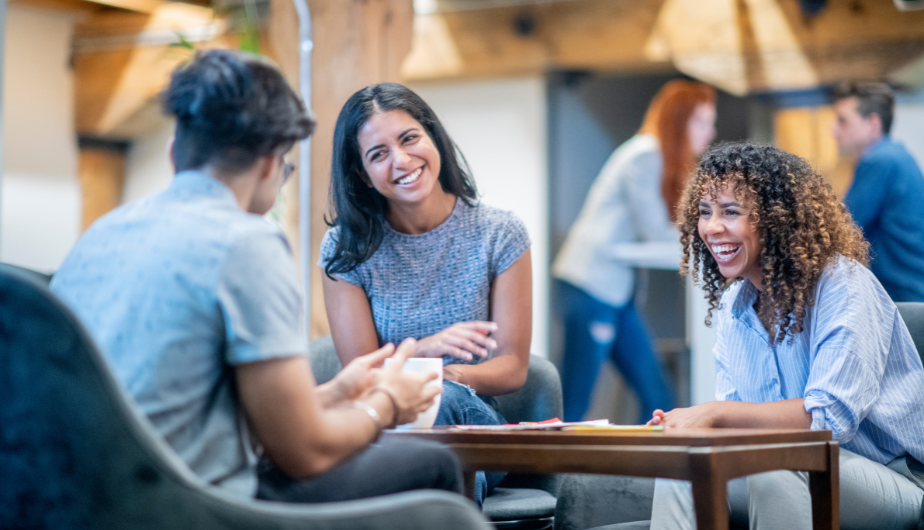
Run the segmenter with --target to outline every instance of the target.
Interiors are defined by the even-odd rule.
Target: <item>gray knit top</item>
[[[409,337],[420,339],[435,334],[456,323],[476,320],[489,321],[489,295],[493,280],[511,266],[530,246],[529,236],[523,222],[512,213],[478,203],[471,206],[458,199],[452,213],[441,225],[424,234],[410,235],[397,232],[385,222],[383,243],[369,260],[348,273],[339,273],[334,276],[362,288],[369,300],[380,346],[390,342],[397,344]],[[339,230],[336,226],[327,231],[321,245],[319,265],[323,268],[332,258]],[[465,362],[454,357],[444,356],[444,364]],[[476,356],[473,364],[482,359]]]

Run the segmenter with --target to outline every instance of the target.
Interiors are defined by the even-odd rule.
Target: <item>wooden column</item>
[[[85,231],[95,220],[121,204],[125,177],[125,168],[127,143],[81,139],[78,164],[78,175],[82,196],[82,216],[81,231]]]
[[[308,0],[312,21],[312,108],[318,125],[312,141],[311,180],[311,262],[298,264],[311,269],[312,287],[310,335],[316,337],[330,333],[324,308],[320,269],[316,267],[320,242],[327,228],[323,219],[328,210],[328,195],[334,126],[341,107],[354,92],[372,83],[400,80],[400,67],[410,50],[413,27],[413,0]],[[272,13],[269,32],[274,54],[293,86],[298,88],[298,18],[291,0],[272,0]],[[285,191],[290,240],[297,231],[297,208],[293,208],[298,199],[297,183],[292,182]]]

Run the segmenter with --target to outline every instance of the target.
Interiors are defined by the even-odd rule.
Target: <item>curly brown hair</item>
[[[808,308],[814,304],[814,289],[825,267],[841,255],[867,266],[869,245],[843,204],[837,199],[830,186],[804,159],[773,147],[742,142],[720,144],[706,153],[686,188],[678,207],[683,252],[681,275],[685,276],[692,269],[694,283],[700,284],[700,274],[710,307],[705,322],[710,326],[713,311],[718,309],[722,294],[730,284],[741,279],[723,277],[713,256],[698,232],[699,202],[707,195],[713,199],[730,184],[737,198],[752,204],[750,220],[757,229],[761,246],[759,261],[763,273],[758,317],[766,325],[774,342],[782,342],[787,335],[791,339],[803,330],[803,322]]]

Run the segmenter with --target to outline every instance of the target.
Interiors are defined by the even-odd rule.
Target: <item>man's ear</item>
[[[258,159],[259,169],[259,179],[264,180],[272,177],[276,167],[276,160],[277,156],[273,155],[267,155],[269,156],[262,157]]]
[[[167,145],[167,149],[170,162],[173,169],[174,173],[176,173],[176,166],[174,153],[175,139],[175,135],[172,135],[169,140]]]
[[[877,131],[882,135],[886,134],[884,133],[881,116],[877,112],[872,112],[868,117],[871,127],[876,131]]]

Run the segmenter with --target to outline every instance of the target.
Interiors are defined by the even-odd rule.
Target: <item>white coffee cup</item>
[[[410,358],[405,363],[402,369],[403,372],[424,373],[432,372],[438,374],[437,378],[428,382],[425,387],[442,387],[442,376],[443,362],[441,358]],[[432,427],[436,419],[440,404],[441,398],[441,393],[435,397],[434,402],[426,411],[420,413],[414,422],[409,423],[397,426],[396,430],[421,429],[428,429]],[[386,365],[390,363],[392,359],[386,359]]]

